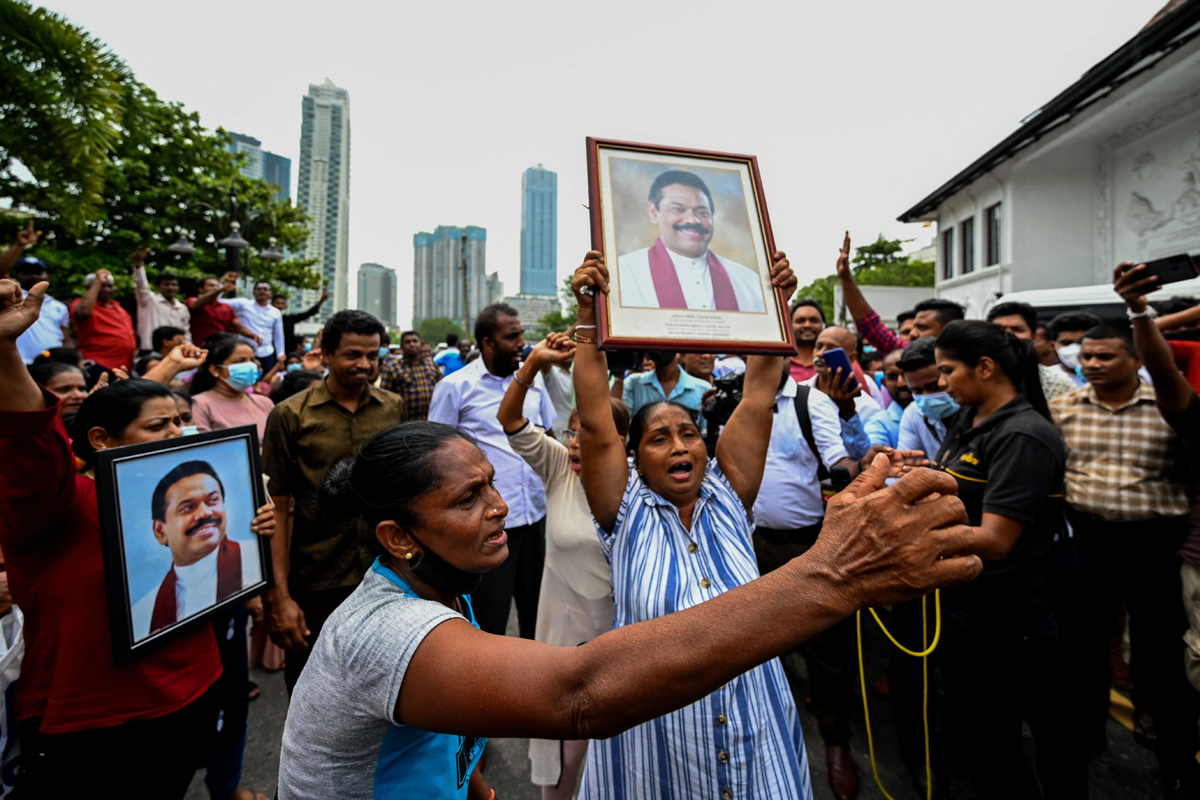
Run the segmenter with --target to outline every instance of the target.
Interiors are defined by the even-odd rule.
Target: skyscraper
[[[394,270],[375,263],[365,263],[360,266],[358,274],[358,308],[372,314],[388,328],[393,328],[396,324],[396,309],[397,289],[396,274]]]
[[[557,288],[557,174],[547,170],[540,163],[535,167],[528,168],[523,174],[522,184],[521,275],[521,293],[528,295],[556,295]]]
[[[310,84],[308,95],[303,98],[298,187],[298,203],[312,220],[306,256],[317,261],[312,270],[321,274],[329,286],[333,302],[323,306],[319,317],[322,322],[349,305],[348,219],[350,167],[350,129],[348,92],[337,87],[327,78],[321,86]],[[310,305],[317,300],[317,290],[306,290],[300,305]]]
[[[465,321],[468,333],[472,331],[475,316],[486,306],[499,301],[503,295],[503,285],[496,273],[486,274],[486,229],[474,226],[438,226],[433,233],[421,232],[414,235],[414,297],[413,326],[428,318],[445,317],[463,325]],[[467,239],[466,250],[467,272],[467,304],[463,301],[462,238],[465,233]]]
[[[231,133],[232,140],[229,145],[230,152],[246,154],[246,159],[241,169],[243,175],[252,179],[264,179],[270,184],[276,187],[275,199],[281,201],[290,200],[291,194],[290,172],[291,168],[291,160],[261,148],[261,141],[245,134]]]

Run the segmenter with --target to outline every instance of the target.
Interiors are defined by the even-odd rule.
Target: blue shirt
[[[929,419],[922,414],[917,403],[912,401],[902,414],[897,445],[897,449],[911,449],[922,450],[928,458],[933,459],[940,449],[946,433],[945,421],[938,419]]]
[[[679,380],[668,398],[666,395],[655,371],[632,374],[625,378],[623,389],[623,399],[630,407],[631,414],[635,414],[641,406],[654,402],[668,400],[678,403],[694,411],[699,411],[704,393],[711,389],[712,385],[701,379],[691,376],[679,365]]]
[[[433,361],[441,367],[444,375],[449,375],[465,366],[465,361],[458,349],[450,348],[435,356]]]
[[[882,413],[876,414],[869,418],[864,425],[864,430],[868,438],[870,445],[885,445],[895,448],[898,443],[901,419],[905,409],[901,407],[899,403],[893,401]]]
[[[693,704],[607,739],[591,741],[579,800],[654,800],[733,797],[742,800],[774,800],[781,798],[812,800],[812,789],[797,711],[779,658],[731,679],[725,686]],[[616,628],[650,619],[697,605],[758,577],[748,514],[714,459],[709,461],[689,530],[683,527],[676,507],[651,491],[632,468],[612,534],[600,531],[601,542],[612,568]]]

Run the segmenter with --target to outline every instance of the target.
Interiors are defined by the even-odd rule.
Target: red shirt
[[[109,369],[123,366],[128,369],[133,365],[137,344],[131,316],[115,300],[105,304],[95,303],[92,314],[85,318],[77,317],[77,309],[83,298],[76,298],[69,306],[71,320],[77,334],[78,348],[83,357]]]
[[[78,475],[54,396],[44,391],[47,408],[30,412],[0,412],[0,463],[4,464],[4,479],[0,484],[0,542],[6,561],[11,594],[25,615],[24,637],[26,649],[15,696],[18,721],[42,716],[41,733],[56,734],[114,726],[131,720],[155,718],[177,711],[202,695],[222,673],[213,627],[207,623],[122,666],[114,666],[95,480]]]
[[[233,322],[235,315],[233,308],[227,304],[218,301],[209,304],[191,309],[191,329],[192,341],[199,346],[203,347],[207,339],[215,333],[233,332]],[[189,307],[196,298],[188,299]]]
[[[790,359],[789,374],[798,384],[813,377],[816,373],[814,366],[811,363],[806,365],[798,362],[794,357]]]

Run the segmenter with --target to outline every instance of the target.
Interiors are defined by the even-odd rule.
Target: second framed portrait
[[[270,541],[251,532],[257,508],[266,504],[255,426],[244,426],[97,452],[96,476],[114,652],[117,662],[128,660],[196,626],[219,611],[245,601],[271,586]]]
[[[775,248],[755,156],[741,155],[587,138],[593,249],[603,252],[610,276],[610,294],[597,300],[599,344],[603,348],[655,349],[695,352],[789,354],[796,352],[784,296],[771,282],[771,256]]]

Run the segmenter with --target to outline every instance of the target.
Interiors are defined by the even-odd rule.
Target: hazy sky
[[[199,111],[205,124],[259,137],[264,148],[292,158],[294,193],[303,95],[327,77],[351,93],[350,267],[373,261],[398,269],[400,324],[412,316],[412,234],[441,224],[486,226],[488,271],[498,270],[509,294],[519,291],[520,181],[524,168],[539,163],[558,173],[559,273],[571,273],[589,246],[585,140],[586,135],[758,155],[776,243],[787,252],[803,283],[832,271],[843,229],[862,242],[880,234],[928,242],[935,229],[897,223],[895,218],[1017,127],[1019,122],[1133,36],[1166,0],[1010,0],[1005,4],[935,0],[824,3],[697,0],[689,4],[620,0],[585,5],[571,2],[277,2],[216,0],[184,5],[145,0],[55,0],[48,5],[107,43],[159,95]]]

